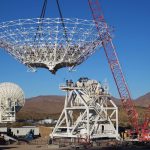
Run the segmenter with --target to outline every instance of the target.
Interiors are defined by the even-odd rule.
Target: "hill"
[[[63,96],[37,96],[39,97],[35,97],[27,99],[26,100],[25,106],[17,113],[17,118],[20,119],[41,119],[49,117],[54,117],[52,118],[58,117],[58,114],[60,114],[63,108],[65,97]]]
[[[150,104],[150,92],[146,94],[145,95],[140,97],[136,99],[136,104],[137,106],[148,107]]]
[[[144,107],[148,107],[150,104],[150,92],[134,100],[133,101],[135,105],[135,106]],[[121,103],[120,99],[118,99],[114,97],[112,97],[112,99],[115,103],[116,105],[120,106],[121,104]]]
[[[20,119],[43,119],[48,117],[57,118],[60,114],[63,108],[65,97],[66,96],[37,96],[39,97],[35,97],[27,99],[25,105],[21,110],[21,111],[17,113],[17,118]],[[143,96],[140,97],[135,100],[134,101],[136,108],[139,114],[141,120],[143,117],[143,115],[146,109],[144,108],[147,107],[150,103],[150,93],[148,93]],[[119,119],[120,123],[124,124],[128,120],[123,108],[122,107],[120,100],[112,97],[112,98],[114,101],[119,107]]]
[[[39,97],[34,97],[26,100],[26,102],[25,107],[21,110],[24,111],[32,111],[41,113],[45,112],[43,113],[48,113],[53,114],[60,113],[60,111],[63,107],[65,97],[63,96],[37,96]]]

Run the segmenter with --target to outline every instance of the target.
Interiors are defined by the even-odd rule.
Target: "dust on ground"
[[[73,150],[73,149],[75,150],[75,148],[71,147],[65,147],[59,148],[59,146],[57,145],[14,145],[2,146],[1,144],[0,149],[1,150]],[[148,146],[138,146],[120,147],[114,146],[116,147],[112,146],[114,147],[91,147],[87,148],[81,147],[76,149],[87,150],[150,150],[150,147]]]

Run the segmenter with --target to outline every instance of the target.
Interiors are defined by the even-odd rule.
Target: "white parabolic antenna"
[[[94,21],[91,20],[73,19],[64,18],[63,21],[65,25],[65,30],[62,24],[61,18],[36,18],[34,19],[23,19],[11,21],[0,23],[0,48],[3,48],[10,54],[22,63],[32,69],[41,68],[45,68],[49,69],[53,74],[59,69],[65,67],[73,67],[78,65],[85,61],[88,57],[94,53],[96,48],[101,45],[102,41],[99,37]],[[101,37],[106,36],[106,26],[102,21],[98,25],[101,30]]]
[[[1,106],[0,104],[1,109],[0,110],[0,122],[14,122],[16,118],[15,119],[16,113],[17,112],[24,106],[25,102],[25,98],[23,90],[17,85],[13,83],[4,82],[6,83],[1,83],[0,86],[0,102]]]

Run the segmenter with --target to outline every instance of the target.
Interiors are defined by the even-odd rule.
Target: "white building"
[[[18,136],[24,136],[27,135],[31,130],[33,132],[35,136],[38,136],[39,134],[39,128],[35,126],[22,126],[24,127],[16,128],[11,128],[11,130],[13,133],[13,135]]]
[[[50,124],[54,123],[54,120],[52,119],[43,119],[45,120],[41,120],[37,123],[42,124]]]
[[[12,135],[19,136],[24,136],[27,135],[31,130],[33,132],[35,136],[38,136],[40,134],[39,129],[39,127],[33,126],[22,126],[24,127],[14,128],[10,128],[12,133],[14,134]],[[7,127],[5,128],[0,128],[0,133],[7,133]]]

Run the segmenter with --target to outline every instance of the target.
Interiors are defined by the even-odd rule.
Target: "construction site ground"
[[[150,150],[150,147],[148,146],[128,146],[130,147],[126,146],[113,146],[99,147],[83,148],[85,147],[78,148],[68,147],[64,147],[60,148],[56,145],[14,145],[2,146],[1,144],[0,149],[1,150],[66,150],[79,149],[94,150]]]
[[[23,141],[21,142],[20,140],[19,142],[8,145],[0,145],[0,150],[73,150],[77,149],[94,150],[150,150],[150,143],[146,145],[140,144],[142,145],[132,145],[132,143],[128,144],[122,143],[118,141],[114,140],[102,140],[98,142],[100,144],[98,144],[99,146],[93,144],[93,147],[89,146],[86,145],[86,147],[77,145],[71,144],[71,146],[62,147],[65,145],[61,144],[61,148],[59,145],[48,145],[49,136],[49,133],[53,132],[51,127],[47,127],[41,126],[39,127],[40,131],[41,137],[38,138],[33,140],[28,143],[27,143]]]

